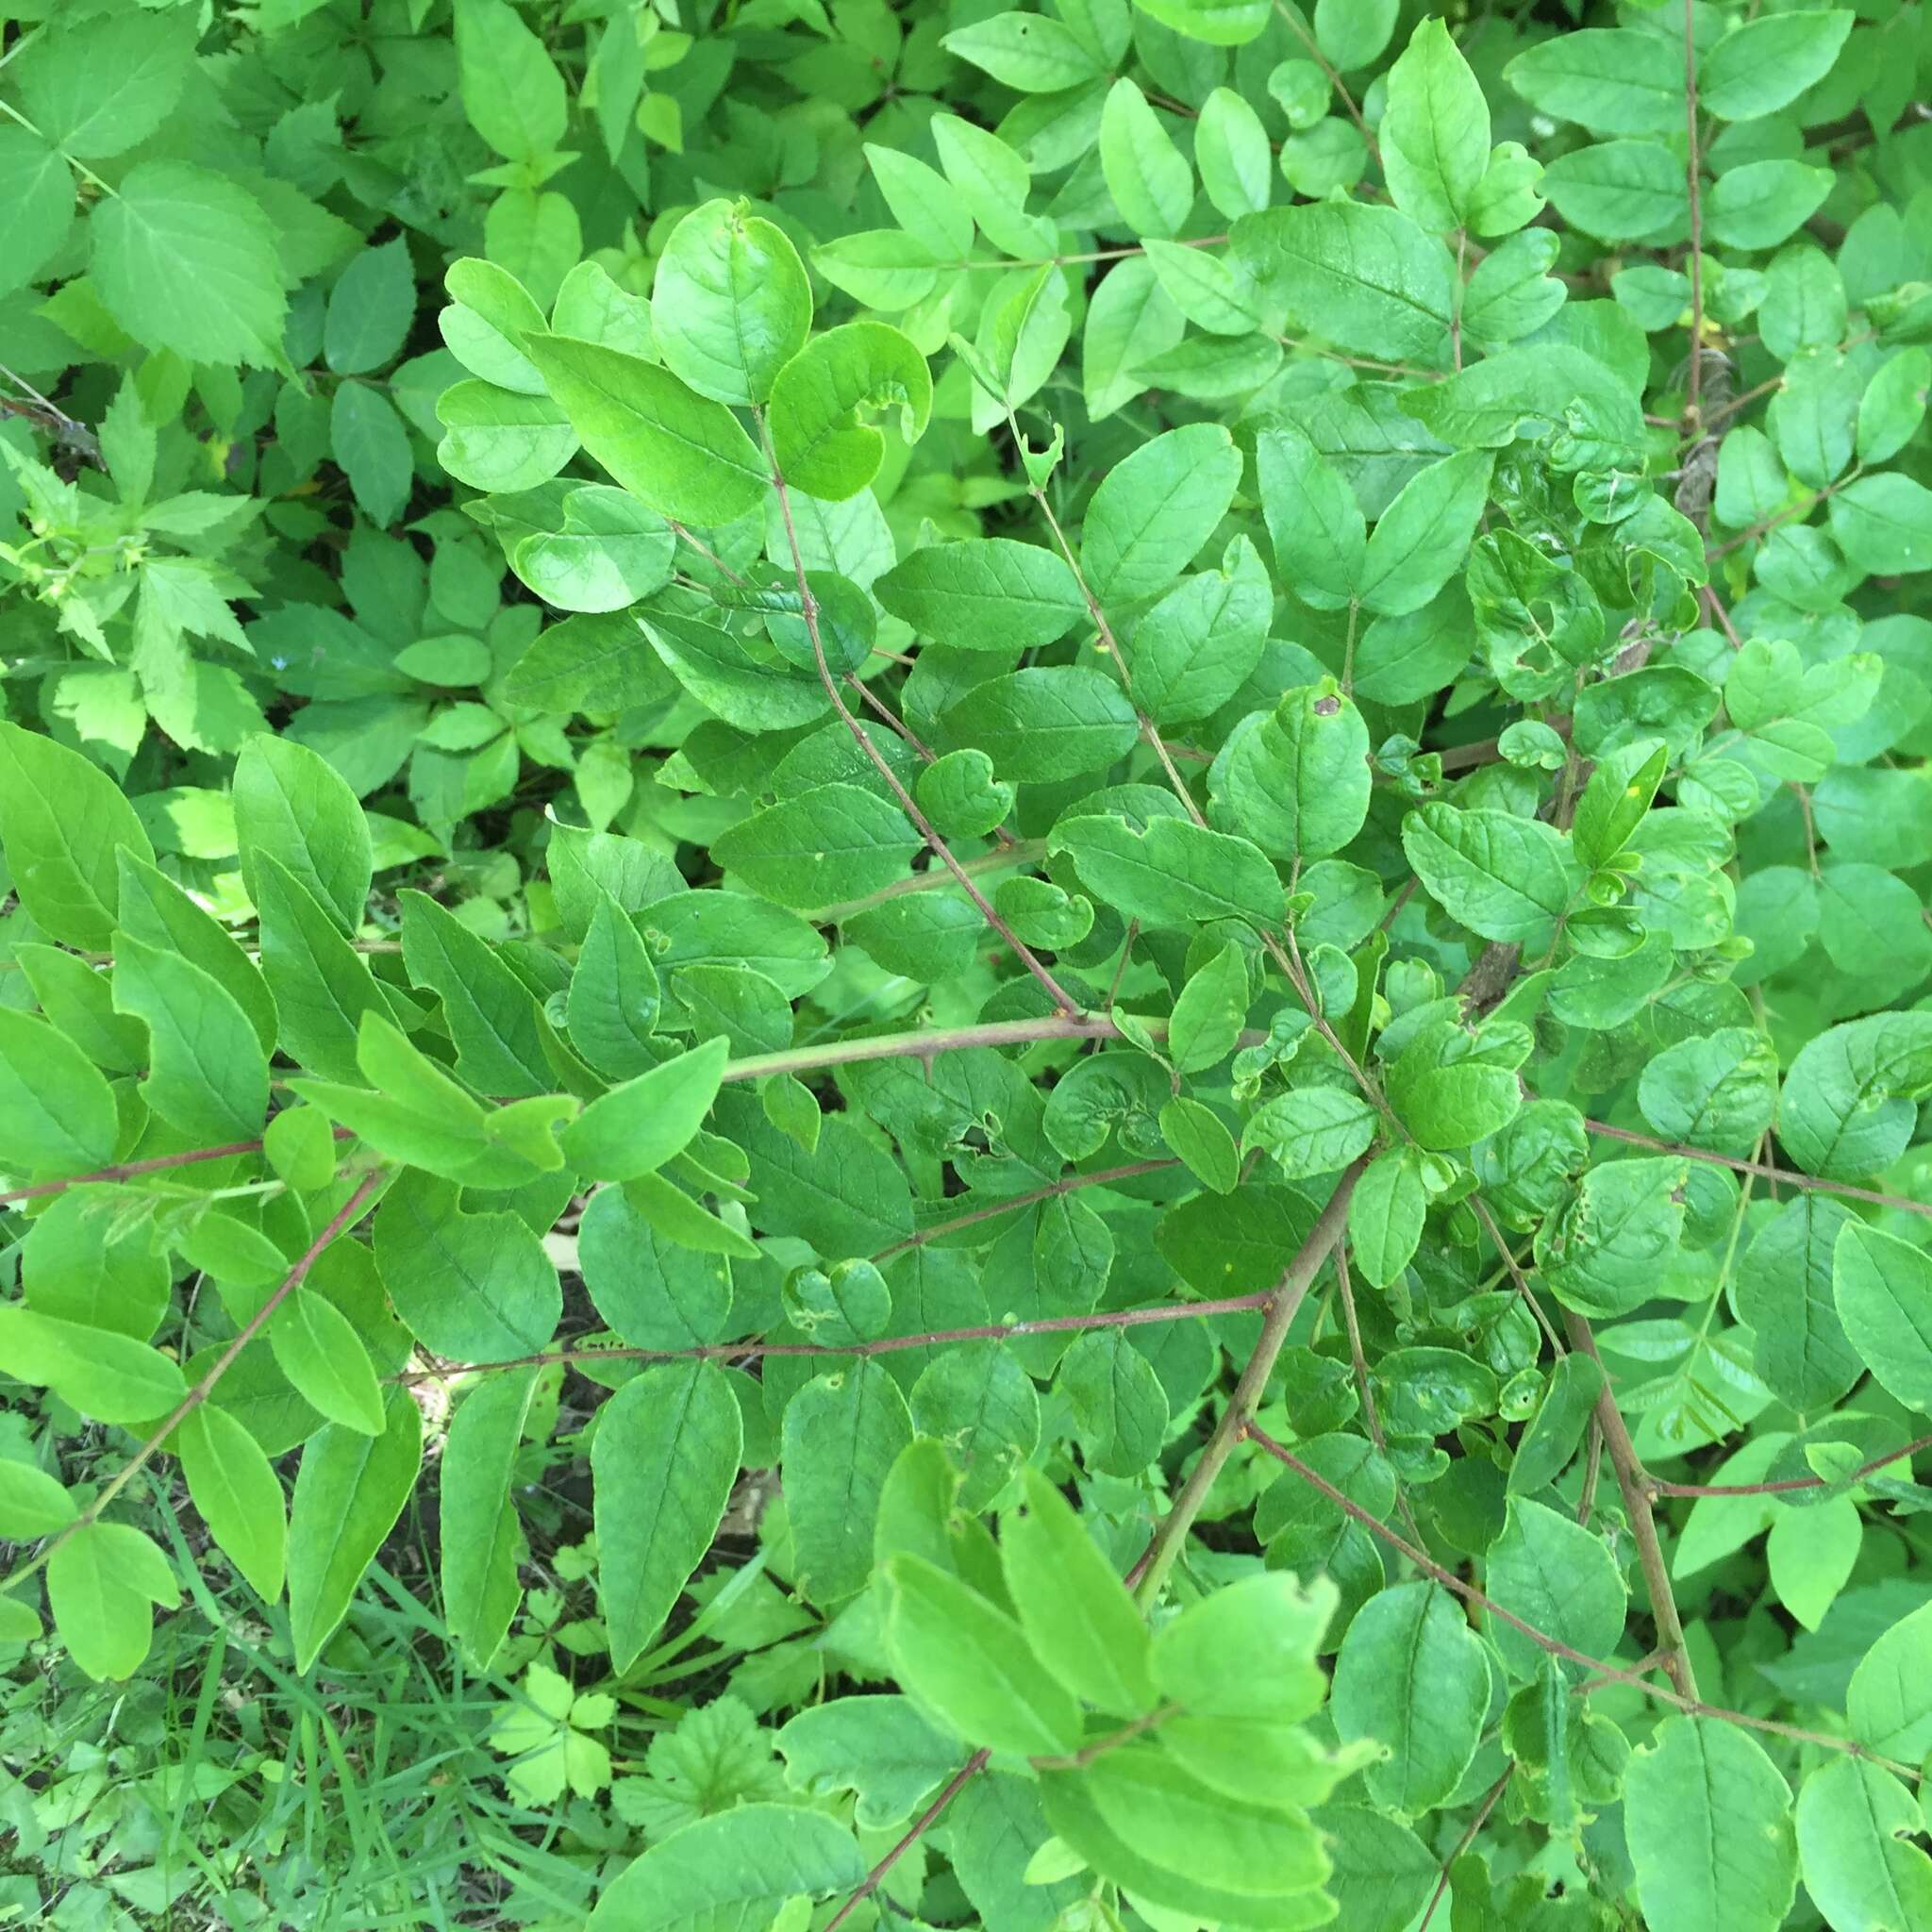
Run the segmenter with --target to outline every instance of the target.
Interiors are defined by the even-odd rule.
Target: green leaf
[[[1591,28],[1550,36],[1512,59],[1504,76],[1518,93],[1543,113],[1581,123],[1599,134],[1626,135],[1680,133],[1685,124],[1685,76],[1682,40],[1632,28]]]
[[[554,477],[578,448],[578,435],[570,419],[547,395],[520,393],[484,382],[458,382],[437,397],[436,418],[446,432],[437,447],[438,461],[452,476],[476,490],[507,491],[531,491]]]
[[[405,1173],[389,1188],[375,1219],[375,1261],[398,1314],[424,1344],[438,1354],[458,1360],[503,1361],[541,1351],[549,1344],[562,1311],[557,1269],[530,1226],[512,1212],[462,1212],[454,1184],[419,1174]]]
[[[1835,63],[1856,18],[1848,8],[1774,14],[1737,24],[1701,56],[1698,65],[1699,108],[1727,121],[1748,121],[1774,113],[1824,78]]]
[[[420,892],[402,893],[404,959],[413,982],[434,990],[441,997],[444,1021],[458,1048],[458,1071],[479,1091],[503,1098],[550,1091],[557,1075],[545,1054],[539,1012],[530,990],[479,938],[451,913]]]
[[[1705,198],[1707,231],[1721,244],[1738,248],[1767,248],[1785,241],[1817,210],[1833,186],[1832,171],[1788,159],[1778,158],[1746,162],[1719,175]]]
[[[1296,1721],[1317,1708],[1323,1695],[1323,1676],[1313,1658],[1339,1603],[1332,1581],[1320,1576],[1306,1586],[1290,1574],[1268,1572],[1248,1574],[1204,1596],[1158,1631],[1151,1657],[1155,1683],[1161,1694],[1201,1716]]]
[[[1266,129],[1255,108],[1235,90],[1217,86],[1202,105],[1195,125],[1194,158],[1206,195],[1221,214],[1230,220],[1266,208],[1271,194],[1273,168]]]
[[[274,229],[256,198],[233,182],[205,168],[176,160],[149,160],[135,166],[91,216],[92,276],[104,305],[129,336],[152,350],[170,351],[189,362],[269,364],[279,349],[286,305]]]
[[[180,1600],[173,1570],[158,1546],[139,1528],[117,1523],[88,1523],[74,1529],[56,1544],[47,1566],[48,1600],[58,1632],[76,1665],[94,1680],[130,1677],[147,1656],[152,1641],[152,1605],[173,1609]]]
[[[972,744],[989,754],[1001,776],[1034,782],[1058,781],[1102,772],[1128,753],[1140,737],[1139,720],[1116,680],[1105,673],[1081,666],[1029,667],[976,685],[946,712],[943,722],[949,739]],[[894,860],[891,876],[898,875],[902,861]]]
[[[1779,1136],[1784,1148],[1806,1173],[1851,1180],[1884,1169],[1906,1149],[1917,1117],[1913,1102],[1932,1090],[1932,1014],[1882,1013],[1833,1026],[1807,1041],[1790,1063],[1779,1101]]]
[[[1521,1495],[1510,1497],[1505,1529],[1489,1550],[1486,1589],[1497,1603],[1537,1630],[1591,1657],[1607,1657],[1622,1636],[1627,1598],[1623,1576],[1603,1541],[1567,1515]],[[1535,1678],[1544,1654],[1523,1633],[1497,1619],[1490,1633],[1510,1672],[1521,1678]],[[1565,1663],[1566,1672],[1581,1668]]]
[[[0,721],[0,835],[14,888],[34,921],[50,938],[71,946],[97,949],[107,946],[115,929],[119,890],[119,851],[124,848],[144,863],[155,856],[146,830],[112,779],[81,755],[14,724]]]
[[[584,447],[620,484],[663,516],[703,527],[728,523],[760,507],[767,486],[766,468],[749,437],[724,404],[698,395],[666,369],[600,344],[530,334],[522,344]],[[491,488],[531,487],[504,483]]]
[[[918,1556],[898,1555],[884,1566],[889,1591],[884,1637],[895,1672],[910,1691],[970,1742],[1024,1755],[1056,1755],[1076,1749],[1081,1728],[1079,1707],[1069,1690],[1036,1658],[1019,1624],[958,1579]]]
[[[1923,1817],[1908,1790],[1888,1771],[1849,1757],[1834,1756],[1816,1766],[1804,1779],[1797,1800],[1795,1831],[1805,1890],[1835,1932],[1872,1932],[1888,1925],[1906,1926],[1932,1916],[1932,1857],[1911,1840],[1923,1832]]]
[[[1071,1406],[1074,1425],[1085,1440],[1083,1453],[1089,1467],[1108,1475],[1129,1477],[1143,1472],[1158,1454],[1171,1420],[1169,1400],[1153,1367],[1122,1332],[1096,1331],[1081,1335],[1061,1359],[1056,1386]],[[1235,1152],[1229,1136],[1228,1155]]]
[[[262,1130],[269,1098],[269,1070],[259,1038],[236,1000],[208,974],[181,957],[121,935],[115,944],[114,1008],[139,1020],[148,1028],[150,1069],[141,1091],[154,1110],[181,1132],[208,1143],[255,1140]]]
[[[1364,608],[1384,615],[1401,615],[1419,610],[1431,602],[1464,559],[1488,497],[1492,459],[1486,451],[1464,450],[1417,473],[1389,505],[1371,534],[1359,576],[1359,593]]]
[[[825,332],[785,364],[772,386],[770,412],[771,441],[778,469],[791,487],[828,501],[844,501],[865,490],[878,471],[887,450],[886,438],[860,416],[896,411],[899,438],[909,445],[924,434],[932,406],[932,383],[925,358],[907,336],[886,324],[858,321]]]
[[[873,591],[883,608],[935,642],[959,649],[1009,652],[1038,647],[1058,640],[1084,615],[1087,608],[1073,573],[1057,552],[1002,537],[930,544],[914,551],[878,579]]]
[[[1362,1095],[1331,1087],[1297,1088],[1268,1102],[1246,1123],[1241,1141],[1243,1154],[1257,1148],[1272,1156],[1289,1179],[1307,1178],[1338,1172],[1365,1152],[1374,1139],[1380,1118]]]
[[[723,1372],[708,1362],[652,1367],[620,1390],[602,1412],[592,1450],[601,1597],[615,1669],[625,1671],[657,1635],[715,1536],[737,1475],[742,1446],[740,1408]]]
[[[1037,1471],[1025,1473],[1025,1512],[1008,1517],[1001,1540],[1004,1574],[1022,1627],[1040,1660],[1080,1699],[1120,1717],[1137,1718],[1154,1707],[1157,1699],[1149,1671],[1150,1639],[1131,1597],[1061,1494]]]
[[[1385,170],[1395,203],[1424,229],[1441,231],[1466,225],[1491,158],[1491,115],[1479,84],[1441,20],[1427,20],[1417,25],[1407,49],[1389,71],[1387,102],[1378,134]]]
[[[523,1594],[518,1571],[522,1539],[516,1506],[515,1461],[537,1391],[539,1372],[535,1369],[483,1377],[466,1393],[451,1421],[442,1461],[439,1504],[442,1613],[473,1670],[487,1673],[506,1638]]]
[[[47,142],[84,160],[96,160],[120,155],[155,132],[175,106],[192,69],[198,25],[192,17],[142,9],[125,14],[101,14],[48,24],[49,30],[22,44],[13,75],[26,115]]]
[[[1769,1041],[1752,1028],[1732,1027],[1670,1047],[1645,1067],[1639,1088],[1639,1103],[1648,1123],[1668,1141],[1743,1156],[1771,1126],[1777,1088],[1776,1056]]]
[[[1326,201],[1268,211],[1240,220],[1233,230],[1233,253],[1251,263],[1257,277],[1276,289],[1304,330],[1323,337],[1348,353],[1435,368],[1445,360],[1448,324],[1453,305],[1453,259],[1439,239],[1427,236],[1398,208],[1342,201]]]
[[[1660,1271],[1674,1255],[1684,1224],[1687,1162],[1674,1156],[1614,1161],[1588,1170],[1563,1211],[1547,1219],[1538,1232],[1536,1252],[1553,1292],[1567,1306],[1591,1318],[1628,1313],[1653,1297]]]
[[[952,256],[963,258],[971,253],[975,236],[973,216],[963,197],[952,184],[923,160],[890,147],[866,143],[866,158],[893,218],[924,258],[923,244],[931,240]],[[1018,16],[1030,26],[1051,33],[1051,25],[1041,16]]]
[[[1138,237],[1169,238],[1179,232],[1191,208],[1194,195],[1192,172],[1135,82],[1122,77],[1109,89],[1100,123],[1098,154],[1108,190],[1127,228]]]
[[[1917,1246],[1850,1219],[1840,1227],[1832,1255],[1832,1292],[1837,1313],[1851,1346],[1882,1387],[1909,1408],[1932,1413],[1932,1258]]]
[[[1650,807],[1669,760],[1668,747],[1658,741],[1640,739],[1599,760],[1578,801],[1572,830],[1576,858],[1583,863],[1597,868],[1621,854]]]
[[[75,203],[74,176],[66,158],[44,140],[25,129],[9,125],[0,129],[0,293],[8,292],[29,282],[64,243],[72,227]]]
[[[1369,808],[1372,789],[1368,732],[1360,711],[1331,678],[1287,691],[1274,710],[1235,727],[1209,780],[1236,826],[1274,858],[1306,861],[1341,851],[1360,831]]]
[[[235,762],[236,820],[244,885],[258,904],[257,859],[263,853],[277,859],[350,936],[360,926],[373,872],[372,845],[364,811],[350,787],[322,756],[291,740],[263,734],[249,740]]]
[[[595,1099],[560,1137],[565,1158],[577,1173],[600,1179],[625,1180],[658,1170],[686,1147],[701,1126],[719,1090],[729,1049],[722,1036],[667,1060]]]
[[[407,244],[400,237],[354,258],[331,290],[324,325],[324,357],[330,370],[341,375],[365,373],[385,367],[400,354],[414,316],[416,297],[415,275]]]
[[[75,1521],[78,1510],[72,1497],[60,1482],[30,1462],[0,1457],[0,1534],[15,1541],[28,1541],[58,1533]]]
[[[1659,1726],[1653,1741],[1630,1759],[1625,1790],[1626,1829],[1640,1899],[1648,1917],[1663,1923],[1726,1932],[1767,1932],[1782,1924],[1795,1895],[1798,1857],[1791,1814],[1791,1794],[1777,1768],[1750,1733],[1713,1719],[1674,1716]]]
[[[975,65],[1005,85],[1026,93],[1048,93],[1073,88],[1100,77],[1103,70],[1095,57],[1067,25],[1054,17],[1033,13],[998,13],[944,36],[942,44],[954,55]]]
[[[286,1052],[304,1065],[329,1078],[354,1080],[358,1077],[358,1046],[360,1030],[369,1014],[386,1020],[391,1009],[363,958],[342,936],[340,924],[270,850],[259,849],[252,861],[258,906],[261,968],[256,990],[264,979]],[[224,980],[225,990],[234,992],[232,973]]]
[[[1899,575],[1932,569],[1932,491],[1905,475],[1886,473],[1857,478],[1833,496],[1828,507],[1832,533],[1848,560],[1860,570],[1879,575]]]
[[[1178,1074],[1200,1073],[1219,1063],[1236,1045],[1249,1002],[1249,979],[1244,951],[1238,942],[1230,942],[1195,973],[1182,990],[1170,1019],[1166,1042],[1170,1060]]]
[[[1557,1359],[1551,1366],[1548,1384],[1536,1410],[1521,1435],[1507,1484],[1510,1493],[1533,1495],[1557,1479],[1578,1449],[1605,1386],[1604,1371],[1593,1357],[1574,1349]]]
[[[1684,168],[1673,148],[1657,141],[1617,140],[1575,149],[1557,158],[1545,169],[1541,185],[1550,201],[1572,226],[1606,242],[1658,242],[1680,233],[1688,221],[1689,199]]]
[[[389,400],[370,385],[346,380],[337,387],[330,416],[330,443],[335,459],[348,478],[357,503],[375,524],[383,527],[394,522],[408,503],[413,482],[413,459],[404,422]]]
[[[911,1818],[924,1797],[958,1769],[962,1748],[958,1738],[931,1724],[908,1699],[895,1696],[856,1694],[804,1708],[782,1727],[774,1741],[785,1757],[788,1782],[807,1795],[823,1796],[848,1790],[858,1793],[854,1821],[868,1831],[900,1826]]]
[[[35,1179],[63,1177],[99,1168],[112,1160],[121,1132],[112,1089],[77,1046],[45,1022],[10,1009],[0,1009],[0,1167]]]
[[[1281,881],[1266,857],[1250,841],[1199,827],[1180,818],[1156,817],[1141,833],[1121,818],[1095,814],[1064,821],[1053,833],[1052,848],[1071,854],[1087,888],[1123,915],[1150,927],[1174,927],[1231,916],[1257,927],[1276,924],[1286,908]]]
[[[175,1363],[144,1341],[124,1334],[55,1317],[14,1304],[0,1305],[0,1339],[5,1341],[8,1374],[25,1383],[50,1388],[72,1407],[102,1423],[130,1424],[149,1421],[172,1411],[186,1394],[186,1385]]]
[[[170,1442],[180,1457],[192,1500],[217,1543],[255,1591],[266,1602],[275,1602],[283,1588],[288,1520],[281,1484],[265,1454],[242,1423],[220,1407],[206,1401],[177,1424]]]
[[[580,945],[568,993],[567,1022],[573,1044],[599,1072],[622,1080],[646,1072],[658,1063],[653,1044],[661,998],[658,976],[649,949],[632,920],[608,891],[600,889],[591,921]]]
[[[1399,1278],[1419,1248],[1425,1219],[1427,1196],[1416,1159],[1404,1149],[1395,1148],[1379,1155],[1361,1174],[1349,1204],[1349,1242],[1356,1266],[1373,1287],[1387,1288]]]
[[[1354,491],[1300,430],[1286,426],[1265,430],[1257,438],[1257,465],[1262,506],[1278,572],[1292,578],[1303,600],[1338,608],[1358,594],[1366,551],[1366,524]]]
[[[822,785],[769,807],[738,823],[712,843],[715,860],[763,897],[786,907],[809,908],[862,898],[904,876],[909,860],[924,843],[897,804],[860,785],[840,782]]]
[[[1241,477],[1243,461],[1229,434],[1218,425],[1195,424],[1157,436],[1109,470],[1089,506],[1082,533],[1081,568],[1092,594],[1106,603],[1127,603],[1166,590],[1204,544],[1225,513]]]
[[[804,267],[782,229],[748,212],[744,204],[717,199],[703,204],[677,223],[658,259],[653,291],[655,337],[666,366],[699,394],[727,404],[761,404],[771,395],[775,375],[805,345],[811,320],[811,294]]]
[[[1336,1664],[1332,1699],[1336,1729],[1344,1741],[1370,1738],[1389,1751],[1389,1761],[1368,1767],[1363,1780],[1377,1804],[1410,1817],[1440,1805],[1457,1789],[1475,1752],[1490,1704],[1490,1669],[1482,1644],[1451,1594],[1425,1581],[1387,1589],[1362,1607],[1350,1624]]]
[[[896,1384],[877,1361],[860,1360],[850,1368],[818,1375],[791,1399],[784,1413],[781,1473],[785,1485],[800,1589],[813,1603],[837,1606],[864,1589],[873,1573],[874,1528],[887,1475],[914,1433],[907,1404]]]
[[[1446,1020],[1419,1026],[1387,1072],[1385,1090],[1391,1108],[1419,1146],[1438,1153],[1465,1148],[1507,1125],[1522,1103],[1517,1069],[1532,1046],[1525,1029],[1503,1024],[1472,1034],[1457,1021]]]
[[[1464,810],[1434,803],[1406,817],[1402,830],[1404,852],[1430,895],[1455,920],[1484,939],[1520,943],[1532,953],[1548,945],[1574,895],[1576,878],[1565,838],[1548,825],[1491,809]]]
[[[274,1316],[267,1332],[276,1364],[292,1387],[314,1410],[340,1427],[366,1436],[379,1436],[385,1427],[384,1400],[369,1353],[346,1316],[319,1291],[304,1287],[290,1295]]]
[[[507,0],[456,0],[455,29],[463,112],[475,131],[496,152],[513,160],[532,160],[559,147],[566,135],[568,108],[564,80],[537,35]]]
[[[792,1898],[820,1899],[851,1892],[866,1876],[866,1863],[849,1831],[818,1810],[751,1803],[713,1817],[699,1819],[638,1857],[604,1890],[588,1922],[593,1932],[701,1932],[701,1928],[772,1925]]]
[[[291,1507],[288,1550],[290,1621],[296,1670],[306,1674],[347,1613],[355,1590],[394,1524],[413,1488],[422,1460],[423,1428],[421,1412],[407,1391],[391,1395],[383,1432],[367,1436],[330,1423],[304,1446]]]

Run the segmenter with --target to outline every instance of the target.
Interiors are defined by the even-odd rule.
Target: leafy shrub
[[[1526,8],[1444,23],[1390,0],[1055,0],[1055,11],[756,0],[735,9],[287,0],[228,10],[83,2],[23,20],[0,67],[0,558],[10,722],[0,723],[0,1168],[13,1281],[1,1308],[0,1533],[19,1545],[0,1610],[15,1676],[0,1792],[24,1856],[110,1877],[101,1912],[219,1898],[234,1923],[445,1921],[452,1881],[473,1917],[615,1928],[908,1919],[1010,1932],[1110,1925],[1849,1927],[1932,1924],[1921,1769],[1932,1750],[1932,1569],[1911,1463],[1932,1407],[1932,1186],[1915,1103],[1932,1092],[1932,624],[1915,608],[1931,558],[1932,150],[1921,8],[1629,5],[1561,32]],[[385,1760],[401,1688],[439,1778],[408,1790],[404,1855],[375,1861],[356,1764]],[[356,1793],[348,1846],[286,1858],[293,1791]],[[164,1833],[89,1819],[138,1761]],[[97,1755],[33,1795],[58,1740],[104,1723]],[[124,1714],[99,1718],[85,1683],[135,1678]],[[274,1716],[229,1728],[231,1673]]]

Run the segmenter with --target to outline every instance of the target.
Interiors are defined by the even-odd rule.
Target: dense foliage
[[[982,0],[266,0],[253,7],[24,0],[0,48],[0,1915],[65,1925],[515,1924],[627,1932],[904,1923],[1009,1932],[1921,1928],[1932,1924],[1932,1546],[1910,1457],[1932,1445],[1932,34],[1921,7],[1642,0],[1426,14],[1407,0],[1058,0],[1034,13]]]

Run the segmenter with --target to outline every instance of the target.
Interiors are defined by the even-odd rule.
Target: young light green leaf
[[[577,1173],[599,1179],[626,1180],[657,1170],[684,1149],[697,1132],[716,1097],[729,1051],[727,1040],[720,1036],[648,1070],[596,1099],[560,1135],[565,1158]]]
[[[1388,76],[1388,97],[1378,136],[1390,190],[1397,205],[1426,230],[1442,231],[1466,225],[1491,158],[1491,115],[1480,86],[1441,20],[1430,19],[1420,23]]]
[[[388,1400],[386,1422],[379,1435],[367,1435],[331,1424],[311,1437],[304,1448],[291,1508],[288,1549],[290,1621],[296,1670],[307,1674],[344,1617],[358,1584],[393,1526],[413,1489],[422,1461],[423,1427],[421,1411],[407,1391],[394,1391]]]
[[[522,345],[584,447],[620,484],[663,516],[705,527],[728,523],[760,507],[768,485],[766,468],[750,438],[724,404],[695,393],[668,370],[606,345],[530,334]],[[529,487],[497,483],[496,488]]]
[[[811,321],[811,295],[804,266],[781,228],[722,197],[703,204],[677,223],[658,259],[653,291],[656,340],[667,367],[699,394],[725,404],[758,404],[769,398],[776,374],[805,346]]]
[[[1798,1862],[1789,1786],[1762,1747],[1743,1729],[1705,1718],[1674,1716],[1660,1725],[1652,1743],[1631,1757],[1624,1804],[1639,1898],[1647,1916],[1661,1922],[1711,1928],[1709,1932],[1771,1932],[1783,1922],[1794,1897]],[[1730,1854],[1748,1843],[1752,1857],[1741,1862]]]
[[[601,1597],[609,1632],[612,1662],[619,1671],[626,1670],[656,1636],[714,1538],[737,1475],[743,1440],[739,1406],[722,1371],[710,1363],[659,1364],[625,1385],[603,1410],[592,1450]]]
[[[909,445],[924,434],[932,406],[932,383],[925,358],[903,332],[880,322],[857,322],[824,332],[783,366],[772,387],[770,416],[771,441],[778,469],[791,488],[830,502],[845,501],[865,489],[876,475],[888,448],[884,435],[860,415],[895,413],[899,438]]]
[[[173,1608],[180,1600],[173,1571],[158,1546],[141,1529],[119,1523],[88,1523],[66,1534],[55,1546],[47,1566],[48,1599],[58,1632],[75,1663],[94,1680],[130,1677],[146,1657],[152,1641],[152,1606]]]

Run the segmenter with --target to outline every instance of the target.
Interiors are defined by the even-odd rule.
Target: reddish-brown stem
[[[326,1248],[357,1220],[385,1177],[380,1169],[367,1174],[257,1312],[242,1327],[207,1372],[134,1456],[103,1487],[92,1504],[0,1585],[0,1591],[8,1590],[37,1571],[68,1538],[98,1520],[111,1502],[158,1452],[179,1424],[205,1402],[246,1346],[262,1331],[288,1296],[300,1286]]]
[[[1686,416],[1690,428],[1698,428],[1701,419],[1701,364],[1704,348],[1704,295],[1701,258],[1702,235],[1701,162],[1697,118],[1696,55],[1694,25],[1694,0],[1684,0],[1683,18],[1688,148],[1687,176],[1690,214],[1690,274],[1691,296],[1690,348],[1687,387]]]
[[[1595,1410],[1623,1499],[1661,1642],[1664,1667],[1680,1694],[1692,1702],[1698,1699],[1697,1684],[1655,1521],[1649,1481],[1618,1405],[1607,1371]],[[1604,1367],[1588,1321],[1573,1309],[1564,1310],[1565,1327],[1574,1347]]]
[[[982,1749],[967,1759],[893,1846],[874,1865],[826,1924],[824,1932],[836,1932],[856,1908],[875,1890],[893,1867],[937,1821],[959,1791],[990,1760],[991,1751]]]
[[[986,920],[1063,1015],[1078,1013],[1078,1005],[991,905],[874,743],[867,728],[845,703],[825,654],[816,601],[808,578],[791,508],[789,490],[767,431],[762,410],[754,410],[772,467],[772,478],[792,559],[802,613],[823,687],[841,721],[935,856],[943,863]]]
[[[1697,1498],[1783,1494],[1821,1488],[1855,1484],[1890,1465],[1932,1448],[1932,1435],[1924,1435],[1897,1449],[1873,1458],[1841,1479],[1813,1475],[1741,1485],[1683,1483],[1649,1476],[1646,1483],[1653,1495]]]
[[[0,1205],[58,1193],[88,1183],[120,1181],[177,1167],[261,1151],[264,1142],[258,1139],[109,1165],[76,1175],[0,1192]],[[332,1130],[338,1141],[355,1138],[350,1129],[339,1125]]]
[[[1450,1885],[1454,1864],[1474,1842],[1512,1777],[1515,1767],[1513,1762],[1507,1767],[1486,1793],[1473,1818],[1443,1862],[1436,1885],[1416,1931],[1425,1932]]]
[[[1350,1199],[1370,1157],[1359,1157],[1345,1172],[1269,1299],[1262,1330],[1218,1422],[1139,1565],[1137,1594],[1143,1606],[1157,1602],[1166,1577],[1216,1478],[1260,1403],[1269,1376],[1309,1287],[1344,1234]]]
[[[450,1376],[560,1364],[570,1365],[616,1360],[745,1360],[777,1357],[831,1358],[869,1357],[922,1348],[980,1342],[1000,1342],[1033,1336],[1158,1324],[1175,1321],[1255,1311],[1267,1306],[1275,1291],[1271,1290],[1216,1299],[974,1326],[881,1338],[840,1345],[748,1340],[670,1349],[627,1346],[553,1350],[507,1360],[446,1365],[433,1372],[401,1373],[391,1379],[407,1383],[445,1379]]]
[[[1932,1205],[1772,1165],[1678,1144],[1591,1119],[1584,1123],[1589,1133],[1690,1159],[1724,1166],[1733,1171],[1775,1181],[1800,1190],[1819,1191],[1922,1216],[1932,1216]]]
[[[1321,1476],[1316,1471],[1250,1421],[1242,1434],[1328,1500],[1334,1507],[1395,1550],[1423,1573],[1498,1621],[1510,1626],[1548,1654],[1570,1661],[1609,1683],[1627,1684],[1652,1699],[1681,1711],[1805,1742],[1864,1759],[1915,1783],[1924,1775],[1919,1768],[1882,1757],[1856,1740],[1708,1704],[1651,1681],[1635,1666],[1623,1666],[1584,1653],[1543,1632],[1498,1604],[1485,1592],[1441,1564]]]
[[[981,1207],[936,1224],[889,1245],[872,1257],[876,1262],[908,1249],[1036,1203],[1094,1186],[1103,1186],[1179,1166],[1176,1158],[1161,1158],[1124,1164],[1113,1168],[1068,1175],[1055,1182]]]

